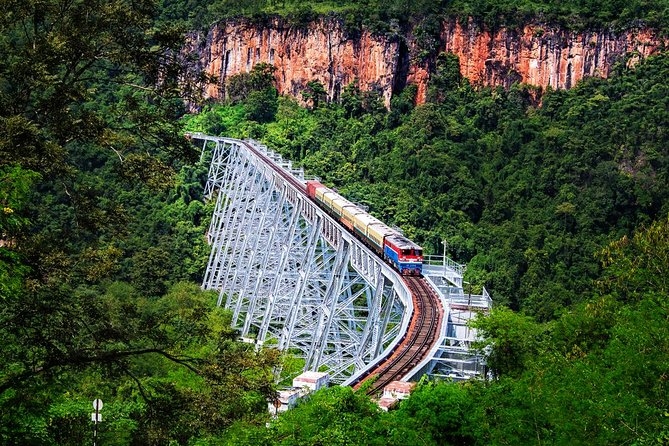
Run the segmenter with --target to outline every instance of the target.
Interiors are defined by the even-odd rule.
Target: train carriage
[[[307,181],[307,195],[313,199],[325,210],[356,235],[381,256],[390,263],[403,275],[422,275],[422,248],[395,230],[389,227],[357,206],[317,181]]]
[[[331,208],[335,215],[339,217],[342,217],[344,207],[350,204],[349,203],[349,202],[343,198],[339,196],[337,197],[332,199],[331,206]]]
[[[349,230],[354,231],[355,221],[359,215],[363,215],[366,213],[357,206],[356,206],[351,203],[344,206],[342,212],[341,221]]]
[[[382,254],[383,250],[383,246],[384,240],[387,236],[392,234],[393,230],[384,224],[380,222],[376,222],[368,225],[367,230],[367,237],[371,240],[373,240],[381,245],[378,251]]]
[[[341,212],[343,205],[343,198],[338,194],[332,191],[328,191],[323,194],[323,198],[324,204],[328,210],[329,210],[337,217],[341,217]]]
[[[377,253],[382,254],[383,250],[383,241],[386,235],[392,234],[392,230],[380,221],[367,213],[357,214],[354,223],[354,229],[357,234],[369,243],[376,248]]]

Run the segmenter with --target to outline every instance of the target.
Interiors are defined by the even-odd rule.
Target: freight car
[[[357,206],[317,181],[307,181],[307,194],[322,208],[356,235],[368,246],[387,261],[403,275],[421,275],[423,257],[422,248],[404,236],[396,230],[392,229]]]

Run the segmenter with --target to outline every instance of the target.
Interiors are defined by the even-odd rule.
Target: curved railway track
[[[414,309],[408,331],[404,338],[390,355],[375,368],[353,385],[354,389],[360,388],[362,384],[371,379],[376,379],[367,390],[367,394],[372,395],[379,393],[388,384],[393,381],[402,379],[410,371],[423,360],[430,351],[440,332],[442,315],[441,305],[436,295],[427,282],[421,277],[410,277],[404,276],[403,278],[411,293]]]
[[[401,379],[422,361],[425,356],[430,352],[439,335],[442,321],[442,313],[441,304],[435,293],[426,281],[421,277],[402,276],[411,293],[414,309],[407,333],[389,356],[379,363],[377,367],[361,377],[357,382],[352,384],[355,389],[360,388],[362,384],[371,379],[376,379],[366,392],[370,395],[378,394],[390,382]],[[282,169],[274,168],[277,173],[301,192],[306,193],[306,186]],[[239,141],[251,152],[270,166],[276,165],[271,159],[246,141]]]

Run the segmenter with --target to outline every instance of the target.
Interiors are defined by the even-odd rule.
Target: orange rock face
[[[222,22],[213,27],[197,49],[200,68],[218,79],[217,83],[206,86],[205,94],[212,98],[223,98],[225,81],[231,75],[249,71],[260,61],[276,66],[276,83],[279,93],[299,98],[308,81],[317,80],[324,85],[330,100],[337,100],[345,86],[356,80],[362,91],[379,91],[388,107],[394,91],[410,82],[418,86],[418,104],[425,101],[430,75],[428,64],[413,56],[419,52],[409,30],[404,45],[396,38],[388,38],[363,31],[354,37],[349,37],[337,19],[322,19],[303,27],[290,26],[279,18],[261,26],[245,21]],[[648,29],[631,30],[623,33],[603,32],[572,33],[559,29],[536,24],[526,26],[521,30],[502,29],[493,34],[470,23],[463,25],[454,20],[442,24],[440,51],[455,53],[459,57],[461,73],[474,84],[509,87],[515,81],[539,87],[570,88],[586,76],[608,77],[615,62],[627,57],[626,63],[631,64],[656,52],[669,42]]]
[[[627,55],[634,55],[627,63],[633,63],[654,53],[664,44],[650,29],[634,30],[623,33],[599,32],[570,33],[556,28],[550,28],[539,25],[529,25],[518,31],[503,29],[492,35],[485,30],[477,31],[473,25],[463,28],[459,23],[445,23],[442,32],[443,51],[456,53],[460,58],[461,73],[475,83],[507,86],[516,81],[540,87],[570,88],[586,76],[608,77],[614,63]]]
[[[293,27],[276,18],[269,26],[259,27],[246,22],[237,21],[217,24],[211,29],[204,48],[200,54],[200,59],[206,72],[217,77],[220,82],[206,87],[206,95],[215,98],[224,97],[223,86],[227,77],[243,72],[249,72],[254,65],[263,62],[274,65],[277,89],[282,94],[300,98],[300,93],[309,81],[318,80],[323,84],[330,100],[336,100],[345,86],[356,80],[363,91],[378,90],[388,105],[390,101],[397,64],[398,44],[371,35],[365,31],[355,39],[348,39],[338,21],[326,19],[311,23],[305,28]]]

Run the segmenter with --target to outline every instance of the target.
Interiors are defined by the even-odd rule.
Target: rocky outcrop
[[[418,86],[418,103],[425,100],[430,74],[431,61],[416,57],[421,51],[409,30],[403,38],[373,35],[365,30],[350,37],[337,19],[325,18],[302,27],[295,27],[277,18],[261,25],[242,20],[220,22],[196,45],[200,69],[216,78],[217,82],[206,86],[205,94],[212,98],[223,98],[225,81],[229,76],[248,71],[257,63],[266,62],[276,66],[276,84],[280,94],[298,97],[308,81],[317,80],[323,84],[331,100],[337,100],[345,86],[356,80],[362,91],[377,90],[389,106],[392,93],[410,82]],[[527,25],[522,29],[502,29],[494,33],[470,23],[462,24],[454,20],[443,22],[439,51],[455,53],[459,57],[461,74],[475,84],[507,87],[516,81],[539,87],[570,88],[586,76],[607,77],[616,62],[626,58],[626,63],[631,64],[665,48],[667,42],[650,29],[638,29],[615,33],[610,31],[576,33],[538,24]]]
[[[262,27],[246,21],[232,21],[219,23],[212,28],[199,50],[201,67],[210,75],[216,76],[218,83],[207,85],[205,95],[215,98],[224,98],[224,85],[228,76],[250,71],[253,66],[262,62],[272,64],[276,69],[275,76],[278,93],[298,97],[308,81],[318,80],[324,85],[330,100],[337,100],[345,86],[356,80],[363,91],[376,90],[382,94],[385,101],[389,103],[396,77],[398,58],[398,43],[363,32],[355,38],[349,38],[337,20],[325,19],[300,27],[291,26],[278,18]]]
[[[606,78],[617,61],[627,58],[626,63],[635,64],[640,59],[664,49],[666,42],[649,29],[639,29],[618,33],[610,31],[574,33],[537,24],[525,26],[522,30],[502,29],[494,33],[478,28],[470,23],[466,27],[457,22],[444,23],[441,35],[442,51],[454,53],[459,57],[461,74],[475,84],[509,87],[515,81],[543,88],[564,89],[570,88],[583,78],[595,76]],[[417,67],[412,70],[420,80],[426,76],[419,72],[424,67]]]

